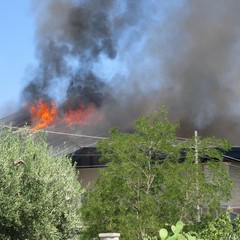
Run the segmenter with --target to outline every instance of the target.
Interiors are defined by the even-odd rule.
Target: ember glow
[[[37,100],[34,105],[27,105],[28,110],[29,109],[33,126],[32,129],[34,130],[38,130],[54,124],[57,125],[65,125],[68,127],[76,125],[96,125],[102,118],[97,114],[95,105],[93,104],[88,105],[90,106],[85,106],[81,105],[78,109],[74,110],[70,109],[67,110],[63,113],[59,113],[55,102],[51,102],[51,104],[47,104],[47,103],[41,100]]]

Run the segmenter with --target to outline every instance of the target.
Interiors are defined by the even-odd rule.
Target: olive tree
[[[47,145],[41,133],[35,134],[29,133],[26,129],[21,131],[13,131],[3,126],[0,131],[0,238],[3,239],[19,240],[34,239],[67,239],[74,236],[81,226],[80,217],[80,198],[83,191],[76,177],[75,171],[69,159],[64,157],[52,157],[51,150]]]
[[[142,239],[146,234],[151,235],[166,223],[170,226],[180,219],[189,224],[193,224],[220,210],[220,201],[230,199],[231,181],[223,163],[222,151],[227,150],[230,146],[227,141],[214,138],[208,138],[202,139],[198,137],[181,142],[176,135],[176,128],[179,126],[168,121],[166,109],[162,110],[146,117],[142,117],[137,120],[133,133],[122,133],[115,129],[110,130],[110,138],[100,141],[97,148],[102,154],[102,161],[107,162],[107,168],[103,169],[93,188],[87,191],[83,205],[82,212],[85,225],[86,236],[91,237],[97,236],[98,232],[119,231],[124,239]]]

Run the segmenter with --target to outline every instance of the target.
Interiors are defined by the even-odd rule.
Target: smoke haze
[[[177,1],[171,0],[141,0],[137,1],[131,0],[91,0],[85,1],[75,0],[43,0],[34,2],[33,9],[36,19],[36,55],[38,59],[38,66],[22,94],[25,102],[33,102],[37,99],[55,100],[62,109],[68,108],[75,109],[81,104],[86,104],[94,103],[105,116],[107,127],[118,125],[126,128],[131,127],[133,121],[141,115],[148,114],[165,104],[169,109],[169,114],[171,119],[180,123],[181,127],[178,135],[185,137],[193,135],[193,130],[198,130],[201,135],[208,135],[228,138],[236,143],[240,143],[238,138],[240,114],[239,108],[240,92],[239,44],[240,36],[240,2],[232,0],[199,0],[194,1],[188,0]]]

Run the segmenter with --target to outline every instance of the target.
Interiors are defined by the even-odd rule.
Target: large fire
[[[27,105],[28,110],[29,109],[33,126],[32,128],[33,130],[37,130],[42,129],[53,124],[59,125],[60,124],[64,124],[68,126],[79,125],[94,125],[98,123],[96,122],[99,122],[101,118],[97,113],[96,115],[96,108],[94,104],[90,104],[89,106],[85,106],[81,105],[78,109],[74,110],[70,109],[67,110],[63,113],[59,114],[55,102],[51,102],[51,104],[48,104],[40,99],[33,104],[31,105]]]

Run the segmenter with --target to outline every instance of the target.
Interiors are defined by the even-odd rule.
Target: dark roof
[[[50,147],[51,146],[53,151],[53,155],[63,154],[72,158],[73,163],[76,163],[77,167],[102,167],[105,165],[101,163],[99,161],[101,154],[97,153],[96,146],[98,141],[103,138],[108,136],[105,132],[96,134],[91,134],[91,126],[86,127],[68,128],[61,126],[55,126],[53,125],[43,130],[47,132],[47,141]],[[9,115],[4,118],[0,119],[0,124],[10,125],[10,124],[14,127],[20,128],[26,125],[31,125],[30,117],[28,111],[24,108],[13,114]],[[240,147],[236,146],[229,151],[224,153],[223,155],[226,161],[240,161]]]
[[[97,152],[97,148],[95,147],[84,147],[77,150],[77,151],[67,156],[69,156],[72,160],[72,162],[74,165],[75,163],[77,168],[95,168],[103,167],[107,166],[103,163],[99,161],[100,157],[101,157],[101,153]]]
[[[17,112],[9,115],[1,119],[0,120],[0,125],[4,124],[7,125],[11,125],[15,127],[23,127],[25,125],[29,125],[30,123],[30,118],[29,113],[24,107]]]
[[[69,155],[71,158],[74,164],[76,164],[76,167],[80,168],[95,167],[105,167],[106,165],[98,160],[101,156],[101,153],[97,152],[97,148],[95,147],[84,147],[82,148],[81,148]],[[228,162],[240,162],[240,147],[233,147],[233,148],[223,154],[224,158],[225,161]],[[185,154],[183,153],[182,157],[181,157],[180,161],[184,161]]]
[[[230,149],[230,150],[223,154],[223,155],[225,159],[226,160],[231,161],[235,161],[240,162],[240,148],[239,146],[235,146]]]

